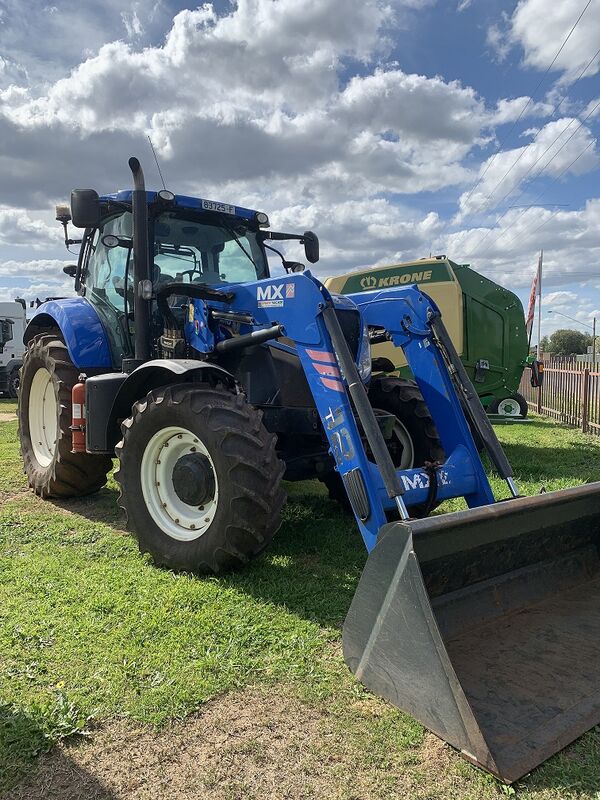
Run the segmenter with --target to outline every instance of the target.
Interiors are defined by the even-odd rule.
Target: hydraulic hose
[[[216,289],[210,287],[206,284],[198,283],[194,284],[178,282],[170,282],[160,287],[156,292],[156,297],[158,308],[164,320],[166,327],[173,329],[177,327],[177,321],[168,303],[168,298],[175,294],[215,302],[231,303],[235,296],[233,292],[222,292]]]

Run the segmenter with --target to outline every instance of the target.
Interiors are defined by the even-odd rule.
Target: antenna
[[[160,166],[157,156],[156,152],[151,139],[149,135],[147,137],[154,157],[160,178],[162,182],[163,188],[166,191],[166,186],[165,182]]]

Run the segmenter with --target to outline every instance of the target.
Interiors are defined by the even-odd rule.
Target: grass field
[[[149,797],[265,798],[429,798],[492,798],[510,794],[538,800],[600,799],[600,729],[595,729],[515,786],[506,788],[469,765],[414,721],[363,690],[347,671],[340,652],[341,627],[366,557],[353,521],[341,513],[317,483],[290,484],[284,524],[266,555],[241,573],[209,578],[158,570],[139,554],[135,542],[124,532],[113,480],[95,497],[63,503],[41,501],[26,490],[17,448],[15,421],[0,422],[0,788],[6,798],[144,798]],[[538,418],[532,424],[497,427],[524,494],[600,480],[600,441]],[[10,414],[15,404],[0,400],[0,414]],[[497,479],[493,485],[499,497],[508,494]],[[455,501],[441,510],[460,507]]]

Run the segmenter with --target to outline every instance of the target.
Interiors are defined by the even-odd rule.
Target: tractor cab
[[[296,239],[304,242],[308,260],[318,260],[318,240],[310,232],[300,235],[268,232],[269,222],[266,214],[242,207],[163,191],[144,193],[146,217],[147,265],[140,271],[147,276],[141,288],[147,307],[152,341],[157,342],[162,332],[162,319],[157,307],[157,294],[168,285],[210,286],[216,289],[221,286],[248,283],[270,277],[266,248],[279,254],[287,271],[300,271],[304,266],[296,262],[287,262],[280,252],[265,242],[270,239]],[[117,366],[135,353],[136,296],[133,257],[135,248],[134,233],[133,191],[123,191],[99,197],[94,191],[73,192],[72,203],[74,225],[85,228],[78,264],[74,273],[76,290],[94,306],[108,334],[113,363]],[[167,297],[178,328],[183,327],[187,293],[179,289]]]
[[[165,202],[158,193],[147,191],[149,272],[152,294],[168,283],[200,284],[216,286],[232,283],[242,283],[268,277],[268,266],[260,224],[269,224],[266,215],[246,209],[194,198],[179,196]],[[122,358],[133,355],[135,318],[133,252],[133,216],[131,206],[131,191],[99,197],[100,217],[95,225],[87,227],[84,233],[76,277],[76,288],[96,309],[107,330],[115,364]],[[169,299],[175,314],[182,317],[182,298],[175,295]],[[159,325],[154,301],[150,319]]]

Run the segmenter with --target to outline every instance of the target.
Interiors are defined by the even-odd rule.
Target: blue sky
[[[318,231],[322,245],[321,275],[443,252],[514,289],[525,302],[541,246],[545,253],[545,307],[588,323],[600,310],[600,213],[598,134],[600,89],[600,0],[592,0],[555,63],[551,63],[587,1],[499,0],[243,0],[203,5],[115,0],[99,3],[29,3],[27,15],[18,0],[0,0],[0,295],[42,296],[70,291],[61,266],[73,260],[64,250],[51,208],[75,187],[92,186],[104,192],[127,186],[126,158],[133,153],[144,159],[150,183],[155,177],[145,136],[152,135],[170,188],[264,209],[278,228]],[[544,319],[544,333],[561,326],[557,313]]]

